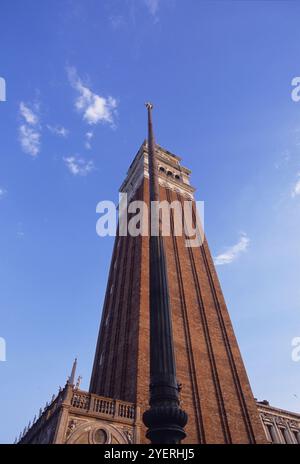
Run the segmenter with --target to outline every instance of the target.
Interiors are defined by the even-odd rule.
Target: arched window
[[[176,173],[175,178],[176,180],[180,180],[180,176],[177,174]]]
[[[160,166],[159,169],[160,172],[165,173],[165,168],[162,166]]]
[[[167,174],[167,176],[173,177],[173,173],[170,171],[168,171]]]
[[[279,440],[278,439],[276,432],[272,423],[267,423],[265,424],[269,435],[269,440],[273,443],[278,443]]]
[[[296,442],[296,443],[300,444],[300,431],[294,430],[292,430],[293,435]]]

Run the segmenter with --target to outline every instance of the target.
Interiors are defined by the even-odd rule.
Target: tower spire
[[[148,154],[150,201],[150,231],[153,225],[158,226],[158,236],[150,233],[149,246],[150,276],[150,397],[150,408],[143,414],[143,420],[148,429],[146,436],[152,443],[169,444],[178,444],[186,435],[183,428],[187,422],[187,414],[179,407],[179,386],[177,382],[170,305],[165,252],[159,215],[158,203],[152,203],[159,201],[159,186],[157,165],[155,152],[156,148],[153,129],[152,116],[153,103],[145,103],[148,111]]]
[[[75,383],[75,379],[77,364],[77,359],[76,357],[73,363],[71,374],[68,380],[68,384],[70,385],[74,385]]]

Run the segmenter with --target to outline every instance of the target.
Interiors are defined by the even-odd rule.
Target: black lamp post
[[[152,103],[146,103],[148,114],[148,153],[150,200],[150,224],[158,224],[158,234],[154,235],[150,232],[149,247],[150,275],[150,402],[150,408],[143,414],[143,420],[148,429],[146,436],[153,444],[179,444],[186,435],[184,429],[188,418],[186,413],[180,408],[179,399],[180,388],[177,381],[170,307],[166,260],[158,208],[153,207],[153,202],[159,202],[159,190],[158,171],[155,152],[155,143],[152,122]]]

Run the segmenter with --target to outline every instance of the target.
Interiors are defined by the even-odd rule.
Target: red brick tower
[[[181,405],[188,414],[188,423],[185,429],[187,436],[183,443],[262,443],[266,441],[256,406],[208,245],[206,239],[199,247],[186,247],[186,237],[174,235],[174,217],[171,213],[171,235],[164,238],[177,376],[178,381],[182,384]],[[143,412],[148,409],[149,397],[150,348],[149,341],[149,236],[121,236],[117,235],[115,242],[90,386],[90,393],[138,404]],[[159,181],[159,191],[160,201],[193,200],[194,189],[189,182],[190,171],[179,164],[181,159],[156,144],[155,148]],[[148,144],[144,142],[132,163],[120,191],[128,193],[128,201],[143,200],[149,204]],[[145,428],[141,434],[141,443],[147,443]],[[193,202],[193,217],[195,222],[195,206]]]

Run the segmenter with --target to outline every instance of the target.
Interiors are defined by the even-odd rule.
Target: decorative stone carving
[[[298,424],[296,421],[290,420],[288,421],[288,425],[292,428],[300,429],[300,421]]]
[[[71,434],[76,428],[78,421],[77,421],[73,419],[71,421],[70,419],[68,426],[66,435],[68,439]]]
[[[78,425],[76,420],[72,419],[69,423],[68,429],[67,444],[128,444],[133,443],[133,432],[129,429],[123,430],[123,428],[116,425],[110,424],[104,421],[86,421]]]
[[[127,438],[129,444],[132,444],[133,442],[133,435],[132,430],[125,430],[124,432]]]
[[[286,427],[287,425],[286,421],[281,417],[276,417],[275,420],[276,424],[279,425]]]

